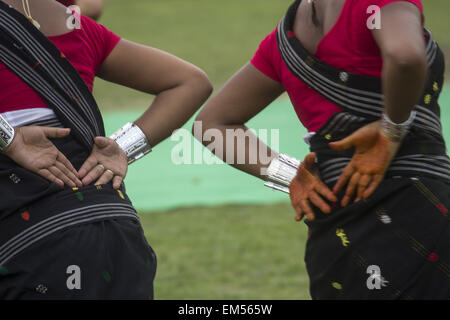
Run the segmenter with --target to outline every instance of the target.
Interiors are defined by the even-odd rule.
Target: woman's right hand
[[[59,151],[49,139],[64,138],[70,134],[70,129],[66,128],[57,128],[34,126],[27,126],[25,127],[15,127],[15,135],[12,142],[3,153],[25,169],[37,174],[50,181],[57,184],[62,187],[66,184],[71,187],[81,187],[82,184],[78,177],[78,173],[67,158]]]

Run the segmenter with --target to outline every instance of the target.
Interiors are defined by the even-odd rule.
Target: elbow
[[[201,97],[202,103],[204,102],[209,98],[213,91],[213,86],[208,76],[205,72],[200,69],[196,68],[197,69],[193,70],[189,78],[189,82],[191,83],[192,90],[193,88],[198,95],[200,99]]]
[[[387,50],[384,55],[384,61],[388,63],[393,66],[400,71],[419,71],[422,73],[426,73],[427,67],[427,60],[424,48],[418,48],[411,46],[404,46],[402,47],[398,47],[391,50]]]
[[[217,119],[204,109],[199,112],[194,121],[192,127],[192,135],[199,141],[203,144],[205,144],[204,140],[203,142],[203,137],[205,133],[206,132],[210,129],[214,129],[218,128],[219,124],[217,123]]]
[[[196,140],[197,140],[203,144],[204,144],[203,137],[204,134],[207,129],[207,124],[202,118],[202,117],[197,116],[194,121],[191,130],[192,134]]]

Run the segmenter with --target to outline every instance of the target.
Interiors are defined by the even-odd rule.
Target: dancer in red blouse
[[[81,28],[70,29],[66,22],[69,16],[65,7],[52,0],[31,1],[25,0],[5,0],[0,2],[0,195],[0,299],[153,299],[153,282],[156,270],[156,256],[146,239],[136,212],[127,196],[123,182],[129,164],[143,156],[188,120],[208,97],[212,89],[208,78],[200,69],[165,52],[125,40],[88,18],[81,16]],[[127,123],[108,139],[106,136],[100,111],[92,95],[95,76],[156,96],[149,108],[133,123]]]
[[[305,260],[310,280],[310,295],[316,299],[425,299],[450,297],[450,226],[448,217],[450,178],[450,160],[446,152],[439,115],[438,99],[443,83],[444,57],[429,31],[423,28],[423,8],[420,0],[296,0],[275,30],[262,41],[253,59],[231,78],[215,97],[208,102],[195,120],[202,121],[203,132],[214,127],[223,133],[223,153],[217,154],[235,167],[266,181],[267,186],[289,193],[299,221],[306,214],[309,231]],[[234,145],[225,131],[248,129],[244,124],[286,91],[299,118],[309,133],[306,139],[313,151],[301,162],[287,155],[272,153],[271,163],[264,163],[260,155],[264,150],[255,150],[248,132],[241,142],[247,148],[237,155],[233,147],[234,159],[250,159],[257,155],[258,163],[230,163],[227,146]]]

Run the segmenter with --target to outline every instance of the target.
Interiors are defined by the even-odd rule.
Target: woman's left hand
[[[125,153],[114,140],[104,137],[96,137],[94,140],[94,146],[90,156],[89,156],[80,169],[78,173],[83,185],[88,185],[96,180],[95,185],[105,184],[110,182],[112,180],[114,189],[119,189],[122,182],[126,175],[128,166],[127,157]]]
[[[331,148],[337,151],[346,150],[355,147],[355,152],[350,162],[345,168],[332,191],[337,195],[339,191],[347,185],[346,191],[341,203],[342,207],[346,207],[357,192],[355,202],[363,199],[367,199],[375,190],[382,180],[385,174],[387,169],[400,146],[401,142],[393,141],[382,132],[380,121],[376,121],[361,128],[346,138],[329,144]]]

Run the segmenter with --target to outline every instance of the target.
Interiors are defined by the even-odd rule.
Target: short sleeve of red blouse
[[[80,28],[77,28],[70,32],[55,36],[48,37],[65,56],[68,60],[78,72],[91,91],[93,90],[94,79],[100,67],[119,41],[121,38],[103,26],[86,17],[81,16],[81,21]],[[33,108],[47,108],[49,107],[39,95],[29,87],[19,78],[0,62],[0,112],[4,112],[22,109]]]
[[[75,1],[73,0],[57,0],[57,1],[66,6],[67,6],[67,7],[75,4]]]
[[[387,5],[394,2],[403,1],[409,2],[415,5],[419,8],[422,13],[423,11],[423,6],[421,0],[370,0],[367,2],[377,5],[381,8],[382,8]]]
[[[416,5],[423,15],[423,6],[421,0],[347,0],[337,24],[341,22],[337,27],[333,28],[333,35],[327,36],[327,42],[333,44],[323,51],[325,43],[321,44],[323,48],[319,48],[317,52],[319,55],[324,52],[335,52],[336,59],[327,55],[330,64],[341,68],[350,67],[349,71],[365,74],[373,75],[379,73],[379,69],[372,72],[367,72],[367,70],[352,70],[353,60],[349,58],[354,55],[356,56],[360,55],[367,56],[376,55],[379,63],[369,63],[369,68],[378,69],[381,59],[379,56],[378,48],[369,30],[366,25],[366,21],[368,17],[367,9],[373,5],[377,5],[380,9],[394,2],[404,1]],[[278,50],[275,28],[260,44],[255,54],[251,60],[252,65],[267,76],[276,81],[281,82],[280,57]],[[349,66],[338,62],[342,55],[343,60],[352,61]],[[346,44],[347,49],[343,49],[344,53],[339,52],[339,48],[342,43]],[[342,23],[342,19],[349,22]],[[367,59],[363,62],[368,63]]]
[[[277,43],[276,34],[276,30],[275,30],[267,36],[260,44],[254,56],[251,60],[252,65],[267,76],[276,81],[281,83],[281,79],[279,71],[275,63],[274,63],[276,59],[275,55],[277,54],[276,50],[278,50]]]
[[[90,35],[85,38],[87,42],[87,46],[91,49],[91,53],[94,61],[94,70],[97,72],[103,62],[108,56],[120,40],[120,37],[102,25],[85,16],[82,16],[82,28],[85,28],[84,33]]]

